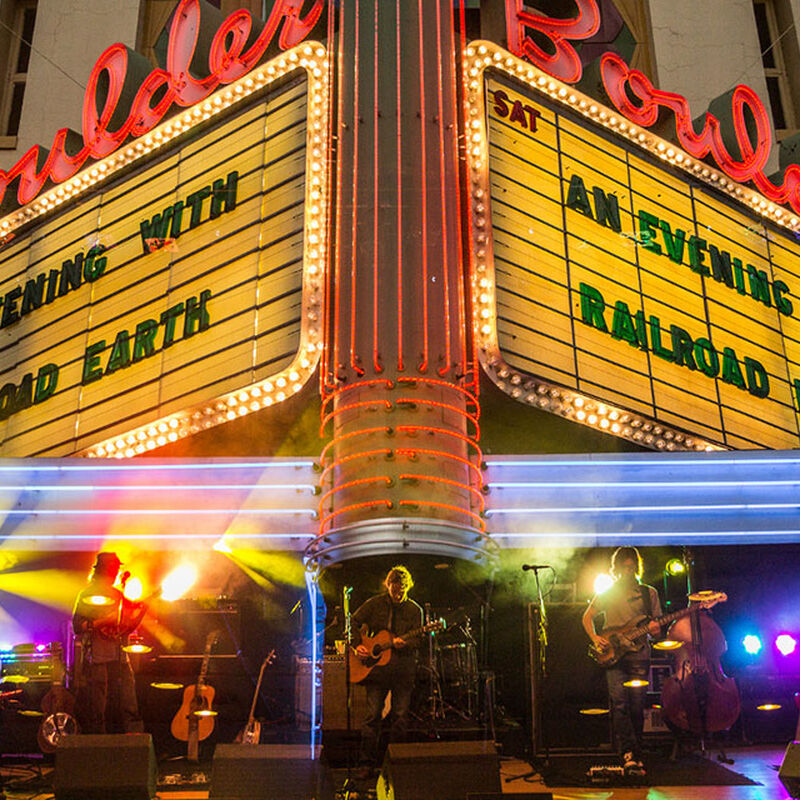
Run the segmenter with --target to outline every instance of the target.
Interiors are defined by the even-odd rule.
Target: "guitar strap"
[[[644,612],[648,619],[652,619],[652,600],[649,586],[640,584],[638,587],[643,605]]]

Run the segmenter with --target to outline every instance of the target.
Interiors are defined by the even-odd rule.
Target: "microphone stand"
[[[541,734],[542,711],[541,704],[541,685],[547,674],[547,662],[546,653],[548,641],[548,626],[545,601],[538,572],[544,569],[549,569],[556,573],[551,566],[526,566],[522,569],[533,571],[536,583],[538,617],[535,635],[531,635],[531,639],[529,647],[529,656],[531,680],[531,704],[532,708],[531,727],[531,764],[534,765],[539,756],[539,741]],[[539,771],[535,767],[527,773],[513,776],[505,779],[506,783],[519,779],[524,779],[537,775]],[[549,762],[549,747],[545,741],[544,763]]]
[[[344,662],[344,672],[346,707],[346,725],[348,746],[347,751],[347,773],[343,791],[348,797],[352,782],[353,753],[350,739],[352,728],[351,718],[352,694],[350,676],[350,660],[352,625],[350,606],[350,596],[353,586],[344,586],[342,590],[342,611],[344,619],[344,637],[345,641]]]

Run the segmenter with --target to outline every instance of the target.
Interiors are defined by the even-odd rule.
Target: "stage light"
[[[665,639],[654,643],[653,648],[657,650],[674,650],[678,649],[683,646],[683,642],[674,640]]]
[[[150,685],[153,688],[161,690],[178,690],[184,688],[184,684],[180,683],[162,682],[151,682]]]
[[[668,560],[665,566],[666,573],[673,576],[684,574],[686,571],[686,566],[682,560],[678,558],[673,558]]]
[[[0,643],[0,652],[8,652],[12,651],[13,647],[13,645],[8,643]]]
[[[123,593],[127,599],[133,602],[140,600],[143,594],[143,585],[141,580],[137,577],[131,577],[126,582]]]
[[[97,606],[108,606],[114,604],[114,600],[110,597],[105,595],[98,594],[94,595],[85,596],[82,601],[88,605]]]
[[[594,593],[598,595],[603,593],[609,589],[613,585],[614,581],[610,575],[606,573],[601,573],[595,578],[593,586],[594,588]]]
[[[140,636],[135,634],[131,634],[127,645],[123,646],[123,651],[128,653],[139,654],[148,653],[152,651],[152,647],[144,643],[143,638]]]
[[[586,708],[578,710],[580,714],[590,716],[596,716],[605,715],[609,713],[609,709],[605,708]]]
[[[762,711],[773,711],[778,710],[782,708],[781,704],[771,703],[767,703],[756,706],[757,710]]]
[[[187,563],[176,568],[164,578],[161,586],[163,599],[169,601],[174,601],[181,597],[195,582],[197,578],[197,568]]]
[[[640,688],[645,687],[649,685],[649,681],[642,679],[631,679],[624,682],[623,686],[630,688]]]
[[[748,633],[742,640],[742,644],[746,652],[751,655],[755,655],[759,653],[762,648],[762,643],[759,637]]]
[[[775,641],[775,646],[783,656],[787,656],[795,652],[797,644],[796,640],[790,634],[780,634]]]
[[[232,549],[223,536],[218,539],[213,546],[213,550],[221,553],[230,554],[234,553]]]

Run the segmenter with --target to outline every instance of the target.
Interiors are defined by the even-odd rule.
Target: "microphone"
[[[120,578],[120,582],[123,587],[124,587],[131,576],[131,572],[127,570],[126,570],[121,574]]]
[[[549,569],[553,568],[549,565],[541,564],[523,564],[521,568],[524,571],[529,571],[531,570],[536,571],[545,569]]]

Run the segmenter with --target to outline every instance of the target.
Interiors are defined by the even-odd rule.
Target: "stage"
[[[787,800],[791,797],[780,782],[777,770],[783,758],[784,748],[773,744],[731,749],[727,754],[735,762],[726,768],[751,781],[752,785],[710,785],[706,783],[678,786],[644,785],[636,786],[626,781],[590,786],[562,786],[545,784],[540,773],[531,775],[531,764],[517,758],[502,758],[500,762],[501,793],[521,797],[526,794],[547,799],[549,793],[559,800]],[[52,765],[38,760],[33,767],[41,777],[36,777],[33,770],[18,764],[4,763],[2,769],[4,779],[9,785],[6,791],[7,800],[27,800],[33,796],[40,800],[52,799]],[[163,763],[159,765],[159,784],[156,796],[162,800],[204,800],[209,797],[211,764],[201,761],[195,773],[196,785],[169,786],[163,782],[174,767]],[[375,780],[367,781],[353,780],[349,798],[374,797]],[[348,774],[345,768],[331,769],[331,782],[334,790],[342,800],[348,796],[342,791]],[[709,770],[716,772],[721,769],[715,752],[708,754]],[[259,797],[279,799],[280,795],[242,795],[242,800]],[[404,800],[398,793],[395,800]],[[598,764],[604,757],[597,757]],[[613,761],[606,756],[608,763]]]

